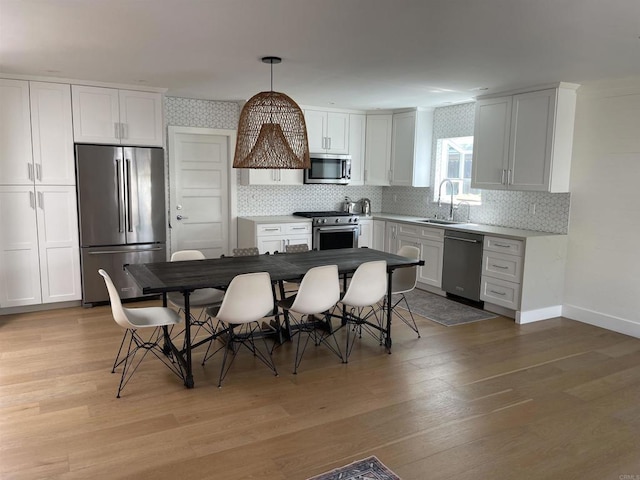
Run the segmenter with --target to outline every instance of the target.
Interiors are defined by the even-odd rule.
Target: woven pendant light
[[[263,57],[262,62],[271,64],[271,91],[261,92],[253,96],[243,107],[239,121],[233,168],[258,168],[301,169],[310,168],[308,140],[304,115],[297,103],[285,94],[273,91],[273,64],[282,62],[279,57]]]

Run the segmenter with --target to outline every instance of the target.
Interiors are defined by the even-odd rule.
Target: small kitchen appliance
[[[361,207],[361,211],[362,215],[369,216],[371,215],[371,201],[367,198],[362,198],[360,201]]]

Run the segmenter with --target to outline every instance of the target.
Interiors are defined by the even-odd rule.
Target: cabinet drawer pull
[[[263,229],[263,231],[277,231],[280,229],[276,228],[267,228]]]
[[[302,226],[304,227],[292,227],[292,230],[305,230],[308,228],[306,227]]]
[[[505,292],[499,292],[494,290],[490,290],[491,293],[497,294],[503,296],[507,295],[506,294]]]
[[[511,248],[511,245],[505,244],[494,243],[494,246],[504,248]]]
[[[490,266],[501,269],[506,270],[509,268],[505,266],[502,266],[493,264]]]

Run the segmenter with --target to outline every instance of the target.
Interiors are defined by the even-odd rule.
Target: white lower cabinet
[[[385,234],[386,222],[381,220],[373,220],[373,233],[372,248],[381,251],[385,251]]]
[[[492,311],[493,305],[511,310],[518,323],[524,323],[561,316],[564,282],[564,268],[566,257],[567,239],[566,235],[540,235],[519,239],[484,236],[483,261],[480,298],[485,302],[485,309]],[[499,310],[497,313],[510,314]]]
[[[0,308],[77,300],[81,299],[78,235],[75,188],[70,186],[0,186],[0,223],[2,227],[0,234]]]
[[[412,245],[420,248],[420,259],[425,260],[425,265],[420,267],[418,273],[418,282],[437,288],[441,288],[442,280],[443,256],[444,248],[444,230],[439,228],[427,227],[417,225],[391,222],[387,222],[386,230],[387,234],[387,251],[390,253],[396,253],[403,245]]]
[[[262,223],[253,219],[243,218],[238,218],[238,246],[241,248],[257,247],[261,254],[278,252],[282,253],[286,251],[286,246],[290,245],[307,244],[310,250],[312,245],[312,230],[311,221],[302,221],[275,223]]]
[[[362,247],[373,248],[373,219],[363,219],[361,218],[359,222],[359,230],[358,247]]]

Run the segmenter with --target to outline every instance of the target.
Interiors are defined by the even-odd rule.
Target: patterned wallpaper
[[[422,216],[432,216],[437,213],[447,214],[447,206],[437,207],[436,203],[431,201],[431,188],[316,185],[294,186],[243,186],[238,184],[238,215],[243,216],[289,214],[296,210],[328,210],[339,209],[346,194],[355,201],[365,197],[371,199],[373,211]],[[491,191],[486,189],[482,194],[482,206],[472,206],[467,214],[468,207],[462,206],[456,213],[456,218],[486,224],[558,233],[568,233],[570,194],[554,194],[534,192]],[[241,107],[237,103],[170,97],[165,97],[165,117],[168,125],[229,129],[236,129]],[[432,151],[436,151],[437,138],[473,135],[474,102],[434,109],[434,142]],[[530,213],[535,207],[535,214]]]

